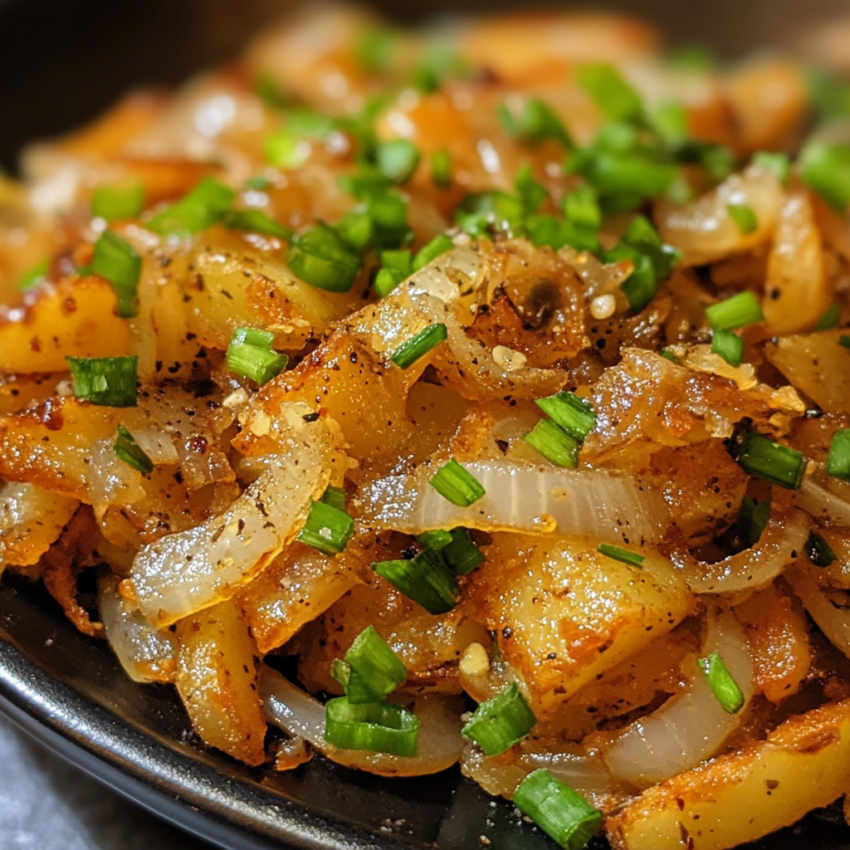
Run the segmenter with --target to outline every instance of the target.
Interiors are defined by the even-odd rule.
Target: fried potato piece
[[[723,850],[751,841],[798,820],[810,809],[826,805],[845,793],[850,781],[850,701],[844,701],[814,710],[783,723],[763,741],[738,752],[717,758],[647,790],[617,813],[606,820],[606,831],[614,850]]]
[[[205,742],[252,766],[262,764],[265,759],[264,743],[266,723],[260,704],[255,646],[236,606],[230,601],[225,601],[178,622],[175,635],[179,646],[176,686],[195,729]]]

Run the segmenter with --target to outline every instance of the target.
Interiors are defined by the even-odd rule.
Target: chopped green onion
[[[345,548],[354,531],[354,521],[347,513],[327,503],[312,501],[306,522],[297,538],[301,542],[313,547],[328,555],[340,554]]]
[[[560,392],[552,396],[536,400],[536,404],[552,419],[559,425],[577,442],[582,442],[596,425],[596,416],[592,403],[584,400],[570,392]]]
[[[343,242],[357,252],[363,251],[373,239],[374,231],[372,219],[367,209],[361,207],[348,211],[334,227]]]
[[[424,549],[431,549],[437,551],[444,549],[453,540],[451,531],[445,530],[432,530],[421,533],[415,537],[416,542]]]
[[[713,331],[711,352],[722,358],[725,362],[734,367],[738,367],[743,363],[744,343],[743,339],[732,331],[718,329]]]
[[[340,511],[345,511],[346,505],[346,495],[344,489],[329,485],[322,496],[321,501],[326,504]]]
[[[403,139],[395,139],[379,144],[376,151],[376,159],[379,170],[390,182],[397,184],[404,184],[412,177],[420,161],[421,155],[419,149],[410,141]]]
[[[344,687],[346,696],[352,705],[379,702],[406,681],[408,673],[407,668],[371,624],[357,636],[346,653],[343,665],[335,665],[334,676]]]
[[[528,236],[535,247],[548,246],[557,251],[563,246],[568,245],[578,251],[589,251],[598,254],[601,250],[601,245],[596,231],[585,227],[579,227],[567,221],[561,221],[550,215],[533,215],[526,218],[526,228]]]
[[[260,175],[255,175],[247,180],[245,183],[245,188],[254,191],[265,191],[270,188],[271,182],[267,177]]]
[[[450,189],[452,181],[452,164],[451,155],[448,149],[443,148],[436,151],[432,154],[431,161],[431,177],[434,184],[437,188],[445,190]]]
[[[757,165],[764,169],[773,173],[782,186],[787,186],[790,175],[791,167],[791,163],[790,159],[786,154],[771,152],[756,152],[752,158],[753,164]]]
[[[845,212],[850,201],[850,146],[833,144],[813,139],[806,144],[800,154],[800,171],[803,181],[817,193],[841,215]]]
[[[644,556],[626,549],[614,545],[603,543],[598,544],[598,552],[613,559],[632,566],[641,567],[644,560]]]
[[[145,199],[144,185],[140,182],[128,185],[110,185],[102,184],[95,189],[92,200],[92,214],[107,221],[124,220],[137,218],[143,210]]]
[[[392,353],[390,358],[392,363],[402,369],[407,369],[424,356],[436,346],[447,338],[447,327],[442,322],[429,325],[418,333],[410,340],[403,344]]]
[[[153,216],[146,224],[146,228],[162,235],[190,236],[207,229],[220,219],[232,205],[235,193],[229,188],[212,178],[207,177],[202,180],[186,195],[176,203]]]
[[[381,74],[387,71],[396,48],[400,45],[399,33],[390,27],[375,26],[364,31],[355,45],[355,53],[358,60],[363,69],[372,74]]]
[[[676,102],[665,102],[655,106],[647,117],[649,125],[664,142],[670,145],[680,144],[688,137],[688,111],[683,104]]]
[[[45,280],[49,270],[49,259],[44,259],[26,272],[22,276],[17,283],[17,290],[24,291],[33,288],[41,283]]]
[[[725,711],[730,714],[736,714],[744,706],[744,698],[742,693],[719,654],[715,651],[705,658],[698,660],[698,664],[705,674],[711,689]]]
[[[838,327],[840,320],[840,305],[834,302],[827,310],[814,327],[814,331],[822,331],[834,329]]]
[[[153,471],[154,465],[148,456],[139,446],[129,430],[119,424],[117,431],[117,439],[113,446],[114,453],[118,458],[143,475],[148,475]]]
[[[700,45],[683,45],[673,49],[668,55],[667,62],[676,69],[685,72],[702,74],[712,71],[717,66],[717,59],[710,49]]]
[[[456,575],[465,575],[476,569],[485,559],[484,555],[474,542],[469,531],[464,528],[456,528],[451,531],[451,541],[440,550],[444,559]]]
[[[713,329],[718,330],[735,330],[762,321],[764,317],[759,301],[752,291],[747,290],[718,303],[706,308],[705,313]]]
[[[387,296],[399,286],[406,277],[393,268],[383,268],[378,271],[374,281],[374,288],[379,297],[383,298]]]
[[[519,785],[514,793],[513,804],[526,815],[564,850],[582,850],[601,827],[603,820],[602,812],[594,808],[577,792],[553,776],[545,769],[539,769],[529,774]]]
[[[555,141],[567,149],[572,148],[572,140],[561,119],[539,98],[527,98],[520,105],[504,102],[499,107],[498,116],[506,132],[514,139],[521,143],[536,146],[548,140]]]
[[[86,358],[66,357],[73,379],[74,394],[77,398],[86,399],[94,405],[116,407],[134,407],[137,403],[137,376],[138,356],[126,357]]]
[[[292,237],[287,255],[287,263],[290,269],[299,279],[312,286],[329,291],[338,292],[345,292],[349,291],[360,269],[360,257],[353,253],[335,230],[320,222],[305,232]]]
[[[414,267],[410,251],[406,249],[397,249],[395,250],[387,250],[381,252],[381,262],[384,267],[399,273],[403,280],[411,275]]]
[[[565,218],[573,225],[598,231],[602,224],[602,214],[596,193],[591,186],[582,186],[564,195],[562,207]]]
[[[643,106],[640,96],[623,78],[619,72],[613,65],[605,63],[587,63],[576,69],[576,79],[579,85],[591,95],[601,110],[610,121],[641,122],[643,115]]]
[[[106,230],[99,238],[95,246],[92,264],[92,271],[108,280],[112,285],[117,297],[117,315],[122,318],[134,318],[139,312],[138,287],[142,265],[142,258],[131,245],[112,231]]]
[[[623,243],[649,257],[652,263],[656,281],[663,281],[669,277],[673,269],[681,258],[681,252],[672,246],[664,243],[660,235],[648,219],[642,215],[637,215],[631,222],[623,238]]]
[[[640,312],[648,305],[657,292],[657,278],[651,258],[647,255],[622,243],[612,250],[604,252],[602,256],[606,263],[629,261],[632,263],[632,270],[620,287],[626,297],[630,307],[635,312]]]
[[[837,556],[828,543],[821,535],[812,531],[804,544],[804,548],[808,556],[814,565],[823,568],[829,567],[835,560]]]
[[[408,242],[413,237],[407,223],[407,202],[395,192],[385,191],[368,198],[367,207],[372,224],[376,247],[381,248],[397,247]]]
[[[538,182],[534,179],[531,164],[525,163],[518,170],[514,182],[516,193],[524,212],[529,215],[535,213],[543,202],[548,196],[547,190]]]
[[[669,348],[664,348],[659,352],[660,356],[675,364],[680,364],[680,360]]]
[[[272,351],[273,333],[239,326],[234,331],[226,353],[227,367],[235,374],[244,378],[249,378],[261,386],[278,375],[288,363],[288,356]]]
[[[805,471],[806,464],[804,457],[799,451],[775,442],[756,432],[751,432],[744,442],[738,462],[746,472],[787,489],[799,490]]]
[[[413,260],[412,271],[417,271],[423,268],[434,260],[451,250],[455,247],[452,238],[445,234],[440,234],[433,239],[419,250]]]
[[[739,528],[746,534],[750,547],[757,544],[769,520],[771,505],[770,499],[760,500],[755,500],[746,494],[743,498],[737,521]]]
[[[327,743],[340,748],[379,752],[408,757],[416,756],[420,723],[416,716],[399,705],[385,702],[352,704],[346,696],[328,701],[326,708],[324,738]]]
[[[838,342],[842,347],[850,349],[850,335],[842,334],[844,335],[840,335]]]
[[[284,169],[294,169],[303,164],[309,155],[309,143],[302,137],[297,136],[290,128],[286,127],[277,130],[267,137],[264,144],[264,153],[266,161],[275,168]]]
[[[745,235],[749,234],[757,230],[758,226],[758,219],[752,207],[744,203],[731,203],[727,205],[727,211],[741,233]]]
[[[432,614],[445,614],[456,606],[460,596],[460,589],[451,570],[440,552],[426,548],[411,560],[395,560],[372,563],[372,569],[388,581],[402,593]]]
[[[850,429],[837,430],[833,436],[826,464],[826,472],[831,476],[850,481]]]
[[[549,461],[562,468],[573,468],[577,466],[579,447],[579,443],[559,425],[549,420],[543,419],[538,421],[531,431],[523,436],[523,440],[534,448]]]
[[[429,483],[441,495],[454,505],[462,507],[469,507],[485,495],[485,489],[475,477],[461,464],[453,458],[438,470],[436,474],[430,478]]]
[[[462,729],[462,736],[478,745],[486,756],[495,756],[505,752],[528,735],[538,721],[521,693],[515,681],[509,687],[492,698],[481,703]]]
[[[520,235],[523,231],[525,211],[519,199],[499,190],[469,193],[455,211],[456,221],[474,237],[485,235],[487,227],[491,226],[497,230],[504,230],[513,235]]]
[[[229,229],[263,234],[273,236],[283,240],[289,240],[292,236],[292,231],[288,228],[272,219],[259,209],[246,209],[244,210],[233,210],[226,213],[223,218],[223,224]]]
[[[430,46],[422,60],[415,68],[413,74],[414,86],[424,93],[432,93],[438,90],[443,82],[450,78],[461,79],[470,75],[470,68],[466,60],[447,44],[436,42]]]

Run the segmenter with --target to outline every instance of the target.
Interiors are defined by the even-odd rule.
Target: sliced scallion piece
[[[606,117],[611,121],[640,122],[643,116],[643,106],[640,96],[623,78],[620,73],[613,65],[606,63],[587,63],[576,69],[576,80],[593,98]]]
[[[816,192],[839,213],[843,214],[850,203],[850,145],[831,144],[814,138],[804,146],[800,154],[800,171],[803,181]]]
[[[415,537],[416,542],[424,549],[431,549],[437,551],[444,549],[452,540],[452,532],[447,530],[438,529],[424,532]]]
[[[562,205],[565,219],[576,226],[598,231],[602,224],[602,214],[596,193],[591,186],[582,186],[565,194]]]
[[[67,357],[73,380],[74,396],[100,406],[123,407],[134,407],[137,403],[137,378],[138,356],[128,356],[126,357],[86,358]]]
[[[790,159],[786,154],[773,152],[758,152],[753,155],[752,160],[753,164],[757,165],[773,173],[783,186],[787,186],[790,175],[791,167],[791,163]]]
[[[815,326],[814,331],[822,331],[834,329],[838,327],[840,320],[840,305],[834,302],[827,310]]]
[[[743,339],[732,331],[720,329],[715,329],[712,335],[712,346],[711,351],[722,358],[725,362],[734,367],[738,367],[743,363],[744,343]]]
[[[715,651],[705,658],[698,660],[698,664],[705,674],[711,689],[725,711],[730,714],[736,714],[743,706],[745,700],[741,691],[719,654]]]
[[[19,291],[25,291],[35,287],[45,280],[49,270],[49,260],[44,259],[24,273],[19,279],[16,286]]]
[[[402,369],[407,369],[424,356],[436,346],[447,338],[447,329],[445,324],[439,323],[434,323],[423,329],[407,342],[403,344],[392,353],[390,359],[397,366]]]
[[[742,234],[747,235],[757,230],[758,226],[758,219],[752,207],[745,203],[731,203],[727,205],[727,213],[734,222]]]
[[[718,303],[706,308],[705,313],[713,329],[728,330],[735,330],[762,321],[764,317],[759,301],[752,291],[747,290]]]
[[[486,756],[495,756],[505,752],[528,735],[536,724],[537,719],[521,693],[515,681],[508,688],[489,700],[481,702],[462,730],[463,737],[476,743]]]
[[[850,335],[845,334],[840,336],[838,342],[842,347],[850,349]]]
[[[117,439],[113,446],[114,453],[118,458],[143,475],[148,475],[153,471],[154,465],[148,456],[139,446],[129,430],[124,425],[119,425],[117,431]]]
[[[311,505],[306,522],[297,538],[301,542],[313,547],[328,555],[335,555],[343,551],[354,532],[354,521],[347,513],[327,503],[314,501]]]
[[[205,177],[189,193],[176,203],[153,216],[146,224],[146,228],[162,235],[190,236],[207,229],[219,220],[232,205],[235,195],[233,190],[210,177]]]
[[[503,127],[511,137],[521,143],[536,146],[548,140],[555,141],[566,149],[572,148],[572,141],[563,123],[545,102],[537,98],[528,98],[519,104],[504,102],[499,107],[498,115]]]
[[[675,364],[680,364],[680,360],[669,348],[664,348],[659,352],[660,356]]]
[[[485,495],[485,489],[475,477],[461,464],[453,458],[438,470],[436,474],[430,478],[429,483],[441,495],[453,504],[462,507],[469,507]]]
[[[261,386],[278,375],[288,363],[288,356],[273,351],[271,347],[274,337],[273,333],[250,328],[240,327],[235,329],[226,353],[228,368],[235,374],[244,378],[249,378]]]
[[[285,241],[292,237],[292,230],[275,221],[259,209],[246,209],[244,210],[232,210],[226,213],[223,218],[223,223],[228,229],[256,233],[273,236]]]
[[[444,614],[455,607],[460,597],[460,590],[453,574],[440,552],[426,548],[411,560],[396,560],[377,562],[371,565],[373,570],[388,581],[402,593],[432,614]]]
[[[92,271],[109,281],[117,295],[117,315],[122,318],[132,318],[139,314],[138,287],[142,265],[142,258],[131,245],[112,231],[106,230],[99,238],[95,246],[92,264]]]
[[[287,263],[290,269],[299,279],[312,286],[334,292],[345,292],[349,291],[360,269],[360,257],[352,251],[335,230],[320,222],[305,232],[292,237],[287,255]]]
[[[408,674],[407,668],[371,624],[357,636],[346,653],[343,665],[336,665],[334,675],[344,687],[346,696],[351,704],[372,703],[381,701],[405,681]]]
[[[648,305],[656,293],[657,289],[657,279],[651,259],[647,255],[628,250],[624,245],[605,253],[605,261],[621,261],[629,258],[633,264],[633,270],[626,280],[621,284],[621,290],[626,297],[632,311],[639,312]],[[618,251],[622,251],[627,250],[626,256],[618,255]]]
[[[519,785],[514,794],[513,803],[564,850],[582,850],[602,826],[603,818],[602,812],[591,806],[579,793],[551,775],[548,770],[540,769],[529,774]]]
[[[450,542],[441,549],[441,553],[449,566],[456,575],[465,575],[475,570],[485,559],[484,555],[474,542],[469,531],[464,528],[456,528],[452,530]]]
[[[345,244],[358,252],[365,250],[373,238],[374,230],[372,219],[367,209],[360,207],[347,212],[340,221],[335,224],[334,228]]]
[[[644,556],[626,549],[613,545],[601,542],[598,546],[598,552],[608,557],[626,564],[640,568],[644,560]]]
[[[835,561],[837,556],[828,543],[821,535],[814,532],[811,532],[804,546],[805,551],[814,565],[823,568],[829,567]]]
[[[534,448],[549,461],[562,468],[573,468],[577,465],[579,448],[578,442],[559,425],[549,420],[542,419],[535,424],[531,431],[523,436],[523,440]]]
[[[445,234],[439,234],[427,244],[419,250],[413,260],[413,271],[417,271],[423,268],[434,260],[451,250],[455,247],[452,238]]]
[[[119,220],[125,220],[137,218],[144,209],[145,196],[144,185],[139,182],[126,185],[116,185],[102,184],[95,189],[92,199],[92,214],[109,222]]]
[[[379,144],[376,150],[376,159],[379,170],[390,182],[397,184],[403,184],[409,181],[418,166],[421,156],[419,149],[410,141],[403,139],[395,139]]]
[[[346,505],[346,494],[344,489],[335,486],[329,485],[322,496],[321,501],[326,504],[340,511],[345,511]]]
[[[751,547],[757,544],[769,520],[771,505],[771,499],[755,500],[746,494],[743,498],[737,521],[738,526],[745,535]]]
[[[748,473],[788,489],[799,490],[805,471],[806,464],[802,453],[792,448],[775,442],[756,432],[750,432],[745,440],[738,460],[743,469]]]
[[[386,702],[352,704],[346,696],[328,701],[326,708],[324,738],[326,742],[340,748],[379,752],[408,757],[416,756],[419,728],[419,719],[401,706]]]
[[[835,432],[832,439],[826,465],[826,473],[837,478],[850,481],[850,429],[842,429]]]
[[[289,127],[282,127],[271,134],[265,139],[264,152],[266,161],[275,168],[284,169],[294,169],[303,164],[308,156],[310,151],[309,142],[295,134]]]
[[[536,404],[553,420],[559,425],[577,442],[582,442],[596,425],[596,416],[592,403],[584,400],[570,392],[560,392],[552,396],[536,400]]]
[[[431,159],[431,175],[432,181],[437,188],[444,190],[450,189],[452,182],[452,164],[451,155],[448,149],[442,148],[433,153]]]

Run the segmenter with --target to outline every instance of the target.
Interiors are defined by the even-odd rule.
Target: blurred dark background
[[[194,71],[235,55],[254,31],[298,4],[294,0],[0,0],[0,164],[10,170],[22,143],[67,129],[96,115],[128,88],[139,83],[176,83]],[[533,3],[504,0],[376,0],[371,5],[394,19],[410,21],[440,13],[487,13],[500,9],[540,6],[623,10],[644,16],[658,25],[672,43],[703,43],[729,57],[754,49],[789,45],[816,21],[850,11],[848,0],[607,0],[602,3]]]

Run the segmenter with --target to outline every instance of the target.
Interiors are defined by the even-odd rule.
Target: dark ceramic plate
[[[126,678],[108,647],[76,632],[42,588],[7,577],[0,592],[0,710],[49,748],[146,809],[221,847],[245,850],[285,845],[326,850],[386,850],[405,847],[470,850],[491,844],[501,850],[551,850],[554,845],[534,829],[514,818],[510,804],[493,800],[454,771],[422,779],[384,780],[336,766],[319,757],[289,774],[250,769],[204,747],[193,734],[173,689],[135,684]],[[133,4],[102,0],[0,0],[0,164],[12,168],[16,151],[26,140],[63,130],[93,116],[133,83],[177,81],[195,69],[230,56],[253,29],[282,9],[279,0],[147,0]],[[618,5],[645,12],[686,39],[710,38],[721,49],[764,43],[801,16],[802,5],[776,0],[718,0],[713,4],[668,3],[664,0],[624,0]],[[777,833],[749,850],[839,850],[850,847],[850,833],[836,808],[811,814],[801,825]],[[405,3],[407,14],[459,7],[451,0]],[[808,0],[805,15],[817,8],[840,10],[845,0]],[[469,0],[463,8],[484,8],[484,0]]]

